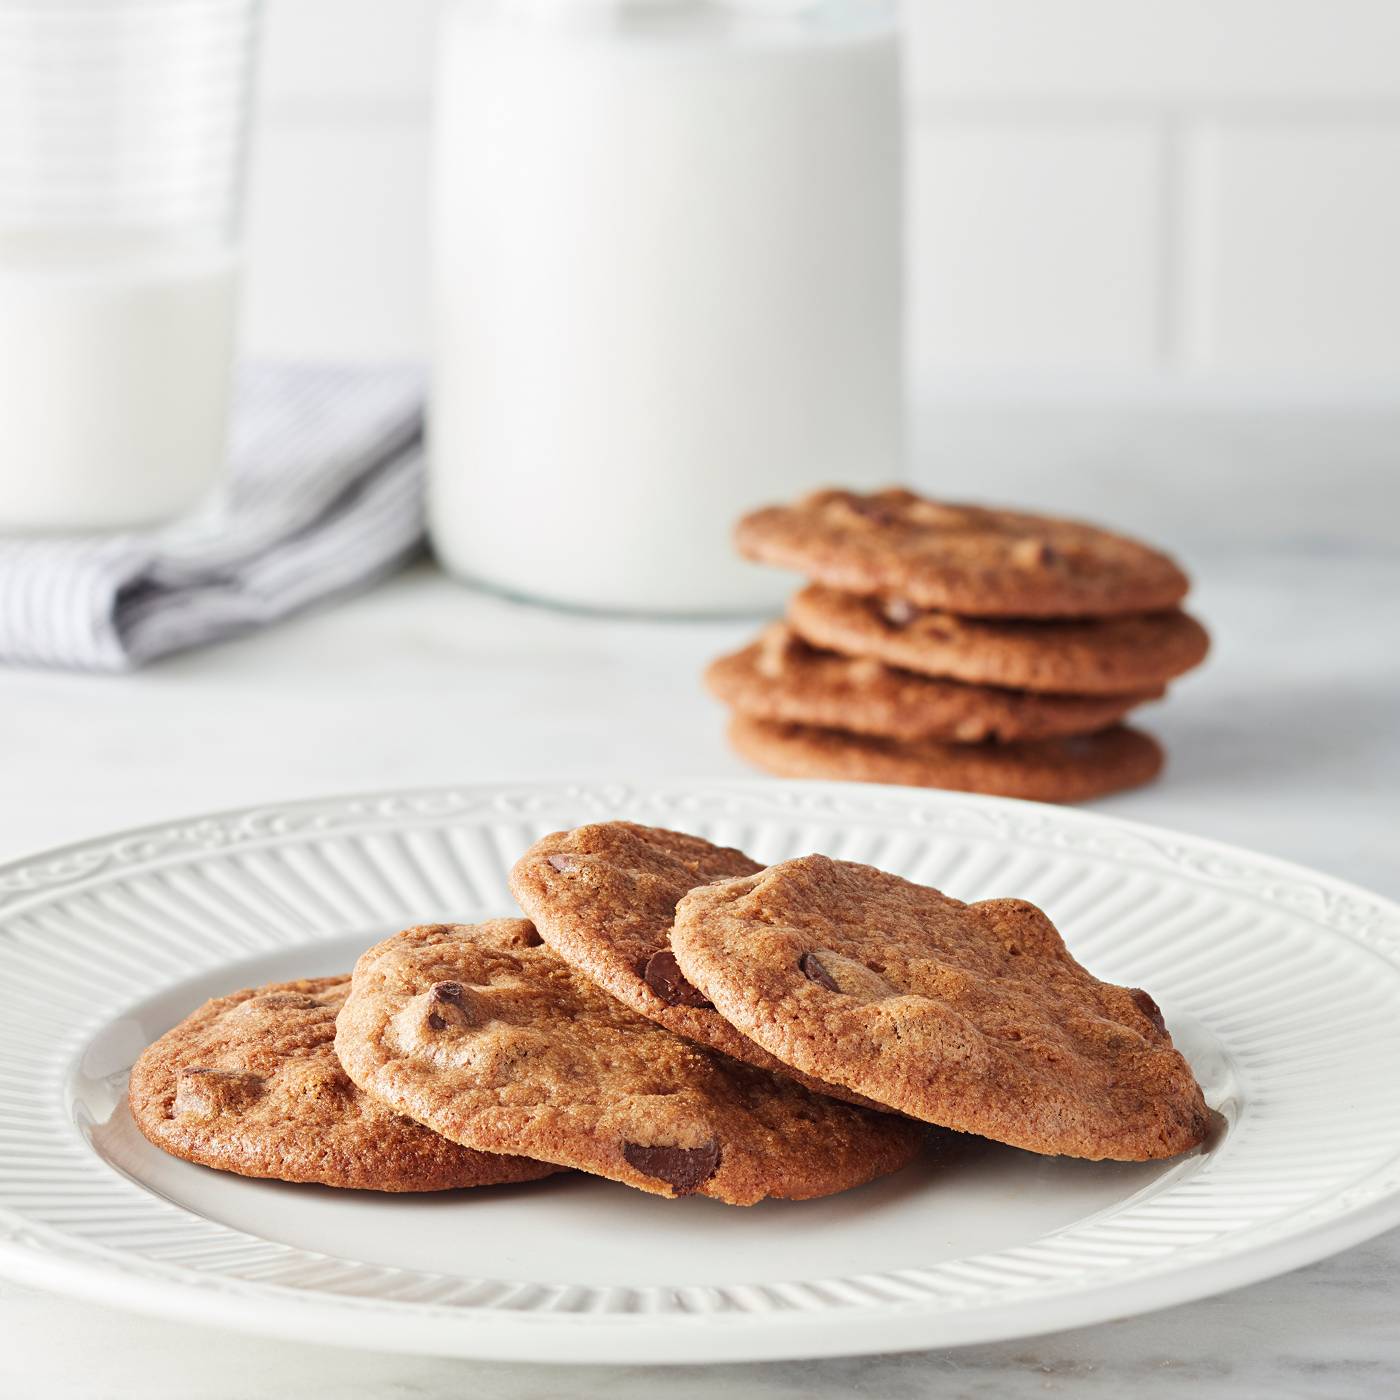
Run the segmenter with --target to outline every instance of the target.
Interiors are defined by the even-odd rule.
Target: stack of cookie
[[[1167,682],[1202,662],[1209,645],[1205,629],[1179,607],[1190,581],[1170,558],[1138,542],[1077,522],[1001,510],[939,503],[900,488],[865,495],[826,489],[791,505],[761,509],[740,521],[736,542],[746,558],[804,572],[811,582],[791,600],[786,617],[741,651],[713,662],[705,677],[712,691],[734,710],[730,739],[741,754],[759,766],[785,776],[837,778],[957,789],[1050,801],[1079,801],[1149,781],[1164,759],[1155,739],[1120,722],[1135,707],[1161,697]]]
[[[1136,1161],[1172,1156],[1204,1141],[1209,1111],[1148,993],[1101,982],[1077,964],[1042,911],[1017,899],[969,905],[867,866],[815,855],[765,868],[740,852],[682,833],[612,821],[543,837],[515,863],[510,886],[529,919],[414,926],[361,955],[352,974],[248,989],[207,1003],[145,1050],[132,1071],[129,1099],[136,1126],[159,1148],[198,1164],[251,1176],[398,1193],[519,1182],[574,1168],[667,1198],[699,1194],[732,1204],[826,1196],[898,1170],[919,1155],[931,1125],[981,1135],[1039,1153]]]

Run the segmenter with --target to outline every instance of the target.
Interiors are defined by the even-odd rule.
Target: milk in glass
[[[898,44],[891,6],[866,0],[598,3],[593,0],[453,0],[441,44],[434,186],[434,341],[430,417],[430,528],[436,552],[451,571],[524,596],[591,608],[689,613],[740,611],[771,604],[791,581],[736,559],[729,532],[743,510],[825,484],[875,486],[901,473],[901,160]]]
[[[223,459],[238,274],[231,251],[179,252],[155,235],[0,235],[0,528],[24,531],[79,530],[145,524],[171,517],[198,502],[218,476]]]
[[[184,513],[208,493],[223,464],[233,342],[246,140],[260,0],[0,0],[0,533],[117,531],[165,521]]]

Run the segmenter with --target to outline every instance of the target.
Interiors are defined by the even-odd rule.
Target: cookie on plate
[[[1046,914],[1025,900],[997,899],[969,905],[872,867],[815,855],[774,865],[759,874],[693,890],[680,903],[671,941],[682,969],[727,1018],[779,1058],[928,1121],[1037,1152],[1095,1159],[1142,1160],[1172,1156],[1201,1144],[1210,1124],[1201,1092],[1148,993],[1099,981],[1076,962]]]
[[[607,992],[669,1030],[760,1068],[785,1073],[819,1092],[866,1103],[839,1086],[831,1086],[786,1067],[732,1027],[683,979],[669,947],[669,932],[678,900],[696,885],[756,872],[763,867],[736,849],[717,846],[693,835],[618,820],[554,833],[536,842],[517,862],[510,873],[511,892],[550,948]]]
[[[1075,696],[1126,696],[1159,690],[1166,682],[1200,664],[1209,649],[1209,635],[1195,619],[1178,609],[1112,618],[1028,622],[961,617],[944,611],[919,609],[901,599],[885,600],[813,585],[799,591],[788,603],[788,621],[809,644],[856,657],[872,658],[923,675],[956,679],[966,683]]]
[[[792,569],[838,590],[903,599],[914,606],[988,617],[1097,617],[1166,609],[1178,603],[1190,587],[1187,577],[1171,558],[1135,540],[1082,523],[1027,513],[934,501],[898,487],[867,494],[838,490],[820,490],[791,505],[768,506],[742,518],[735,533],[739,552],[753,560]]]
[[[800,723],[901,740],[933,739],[952,742],[1015,741],[1095,732],[1116,723],[1135,706],[1158,697],[1162,691],[1116,696],[1057,695],[1005,689],[919,675],[868,657],[846,656],[812,647],[784,623],[774,623],[744,649],[713,661],[704,675],[712,694],[739,712],[758,719]]]
[[[367,1093],[458,1143],[488,1151],[517,1152],[598,1175],[671,1198],[696,1192],[742,1206],[770,1197],[802,1199],[834,1193],[896,1170],[917,1155],[923,1126],[812,1094],[795,1083],[701,1048],[630,1010],[552,952],[527,920],[498,920],[476,925],[434,925],[411,928],[369,949],[356,964],[351,995],[340,1015],[335,1047],[350,1077]]]
[[[829,779],[939,788],[1051,802],[1083,801],[1144,784],[1159,774],[1165,758],[1158,743],[1145,733],[1122,725],[1092,734],[1003,744],[962,744],[931,740],[901,741],[847,733],[839,730],[755,719],[741,714],[732,718],[728,735],[735,750],[755,765],[781,777]]]
[[[275,983],[210,1000],[151,1045],[136,1062],[129,1081],[129,1104],[138,1129],[157,1147],[185,1160],[246,1176],[378,1191],[429,1191],[531,1180],[552,1174],[557,1168],[521,1157],[480,1152],[450,1142],[360,1093],[346,1076],[334,1052],[335,1019],[351,988],[348,976]]]

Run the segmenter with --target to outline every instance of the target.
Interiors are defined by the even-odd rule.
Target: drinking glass
[[[110,530],[172,518],[200,500],[218,480],[224,457],[240,257],[240,220],[259,0],[0,0],[0,531]]]

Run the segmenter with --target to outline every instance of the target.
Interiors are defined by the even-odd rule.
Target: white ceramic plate
[[[219,815],[92,842],[0,869],[0,1266],[16,1278],[115,1305],[308,1340],[485,1358],[620,1361],[700,1361],[821,1355],[986,1341],[1101,1320],[1209,1294],[1308,1262],[1400,1222],[1400,908],[1322,875],[1196,839],[1035,804],[862,786],[755,781],[636,787],[495,786],[329,800]],[[139,1050],[208,996],[264,981],[345,971],[364,946],[405,924],[509,913],[505,871],[531,840],[549,829],[621,816],[700,833],[771,861],[815,850],[875,863],[969,900],[1014,894],[1045,906],[1080,959],[1101,976],[1150,989],[1228,1129],[1209,1149],[1167,1164],[1100,1164],[1044,1158],[969,1139],[951,1155],[830,1200],[732,1209],[697,1197],[674,1203],[582,1176],[478,1192],[397,1198],[244,1180],[166,1158],[136,1134],[124,1102],[128,1070]]]

